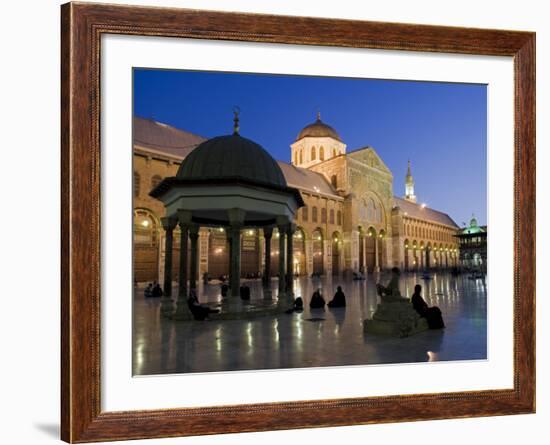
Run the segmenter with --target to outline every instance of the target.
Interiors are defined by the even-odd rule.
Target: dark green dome
[[[183,160],[178,170],[176,177],[180,179],[199,180],[243,180],[269,186],[287,187],[287,183],[280,167],[270,154],[260,145],[237,134],[215,137],[200,144]]]

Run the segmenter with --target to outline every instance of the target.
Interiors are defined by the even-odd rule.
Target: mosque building
[[[396,266],[404,270],[449,268],[458,265],[458,226],[447,214],[417,203],[410,160],[406,172],[404,197],[394,196],[394,176],[377,153],[370,145],[350,151],[336,130],[322,121],[319,113],[316,120],[302,129],[291,146],[291,163],[277,161],[288,187],[299,191],[302,205],[295,214],[294,221],[296,228],[292,235],[293,271],[295,275],[323,275],[359,272],[374,272]],[[135,282],[162,280],[165,254],[161,221],[165,211],[163,203],[148,194],[166,178],[175,177],[182,162],[198,146],[207,140],[203,137],[153,120],[133,117],[134,267]],[[199,228],[197,246],[197,269],[200,276],[218,277],[230,273],[228,238],[225,228],[210,225]],[[240,256],[240,276],[258,276],[264,270],[266,247],[263,230],[247,226],[241,233]],[[278,274],[279,234],[274,227],[271,243],[271,276]],[[172,275],[177,278],[179,267],[178,242],[179,232],[177,227],[174,231]]]

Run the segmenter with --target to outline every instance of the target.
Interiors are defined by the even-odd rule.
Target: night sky
[[[207,137],[232,133],[234,106],[240,107],[240,134],[260,144],[277,159],[290,162],[290,145],[304,126],[314,121],[318,110],[323,121],[337,130],[349,151],[369,145],[373,147],[394,175],[394,194],[402,197],[408,158],[411,162],[418,202],[447,213],[461,226],[475,214],[480,225],[486,224],[487,206],[486,186],[487,116],[487,94],[485,85],[341,78],[134,69],[134,115],[159,121]]]

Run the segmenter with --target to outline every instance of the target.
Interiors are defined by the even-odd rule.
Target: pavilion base
[[[404,299],[403,301],[395,302],[385,302],[378,304],[377,309],[373,315],[373,318],[364,320],[363,325],[365,333],[376,334],[400,337],[407,337],[429,329],[428,324],[425,318],[421,318],[414,309],[409,301]]]

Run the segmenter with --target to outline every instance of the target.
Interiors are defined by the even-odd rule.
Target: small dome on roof
[[[336,131],[334,128],[322,122],[320,117],[320,113],[317,113],[317,118],[315,122],[303,128],[297,136],[296,141],[306,137],[330,137],[339,141],[341,141],[340,135]]]
[[[260,145],[235,133],[231,135],[214,137],[200,144],[183,160],[175,177],[182,179],[209,179],[216,180],[225,179],[246,180],[262,185],[282,187],[287,187],[287,183],[280,167],[270,154]]]

